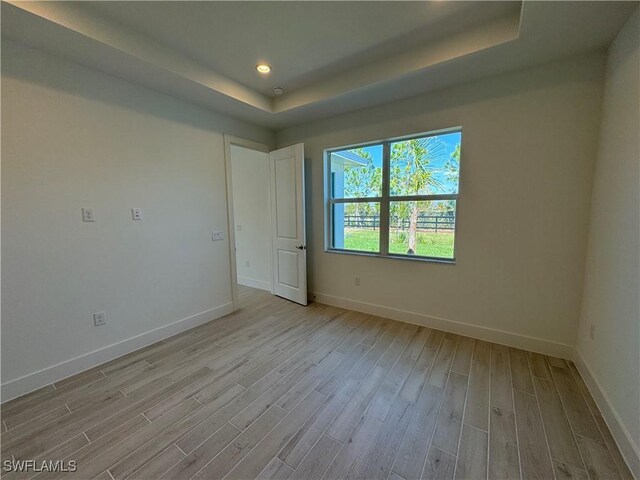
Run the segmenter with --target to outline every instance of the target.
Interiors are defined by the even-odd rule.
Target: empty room
[[[640,480],[640,1],[57,1],[1,0],[1,171],[0,476],[9,480],[254,480],[408,480],[431,479],[508,480]]]

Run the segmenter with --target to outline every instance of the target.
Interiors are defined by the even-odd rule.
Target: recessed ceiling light
[[[256,69],[259,73],[263,74],[267,74],[270,73],[271,69],[271,68],[268,64],[264,63],[259,63],[261,64],[256,65]]]
[[[276,86],[272,88],[275,95],[282,95],[284,93],[284,89],[282,87]]]

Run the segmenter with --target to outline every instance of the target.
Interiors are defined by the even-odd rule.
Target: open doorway
[[[231,144],[231,158],[236,258],[237,284],[246,286],[271,291],[272,269],[270,258],[271,243],[270,234],[270,216],[268,154],[263,152]]]
[[[227,138],[227,180],[230,187],[229,224],[232,258],[235,263],[232,267],[236,272],[234,290],[239,286],[255,288],[272,292],[271,229],[271,218],[268,147],[239,139]]]
[[[230,271],[233,305],[234,309],[239,308],[238,296],[239,284],[244,289],[258,288],[303,305],[307,304],[305,201],[304,182],[304,145],[300,143],[271,151],[267,146],[225,135],[225,154],[231,267]]]

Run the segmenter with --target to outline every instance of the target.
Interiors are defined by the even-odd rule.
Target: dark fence
[[[452,232],[455,227],[455,217],[453,213],[445,213],[441,214],[419,214],[417,221],[417,229],[425,231],[445,231]],[[344,215],[344,227],[349,228],[361,228],[376,229],[380,227],[380,219],[379,215]],[[395,229],[408,230],[410,225],[410,218],[404,218],[392,217],[390,220],[390,228]]]

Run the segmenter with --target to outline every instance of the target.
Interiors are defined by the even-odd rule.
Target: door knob
[[[299,245],[294,248],[301,250],[305,250],[306,248],[306,246],[304,245]]]

